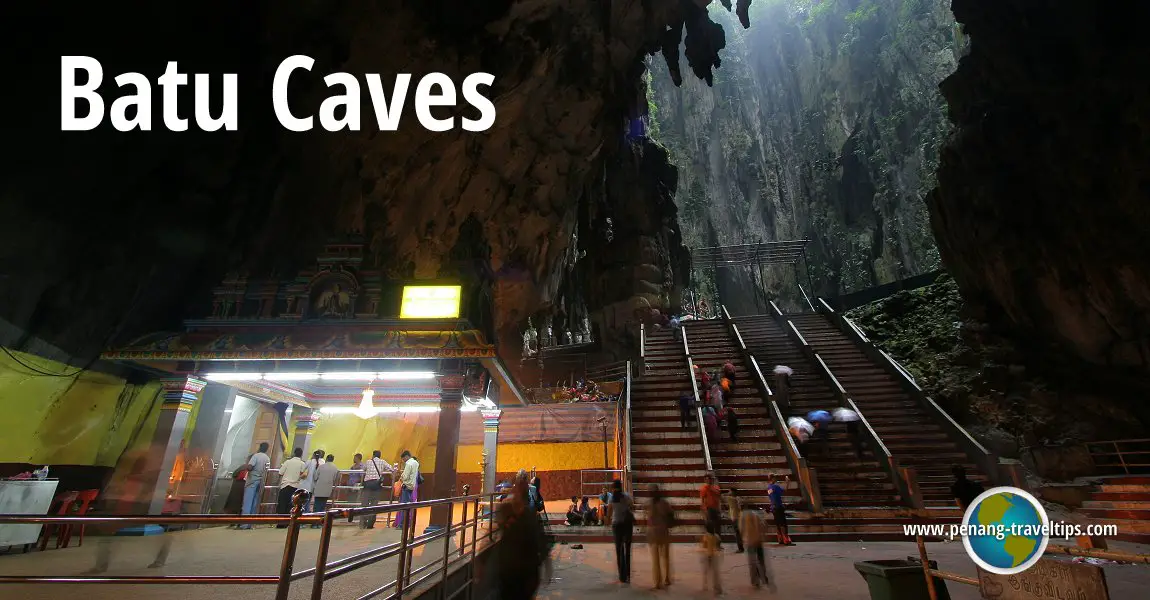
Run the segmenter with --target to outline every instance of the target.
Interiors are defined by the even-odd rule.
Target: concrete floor
[[[269,528],[241,531],[216,528],[167,534],[173,541],[166,567],[148,569],[161,545],[160,536],[137,538],[103,538],[111,541],[110,575],[275,575],[282,555],[284,531]],[[543,599],[703,598],[701,560],[693,544],[673,545],[672,560],[676,580],[670,591],[653,591],[648,548],[636,543],[632,585],[617,584],[612,545],[591,543],[579,551],[563,544],[555,547],[553,581],[538,594]],[[866,600],[869,596],[863,580],[854,569],[853,562],[871,559],[898,559],[918,553],[912,542],[809,543],[785,548],[768,546],[769,558],[778,588],[775,596],[827,600]],[[154,599],[189,599],[226,597],[230,600],[265,599],[273,596],[274,586],[146,586],[53,584],[49,585],[0,585],[0,597],[33,600],[79,597],[89,600],[121,600],[127,596]],[[79,575],[95,566],[102,538],[89,537],[83,546],[44,552],[0,554],[0,575]],[[326,582],[325,598],[356,598],[395,579],[396,559],[389,559]],[[399,540],[397,531],[383,528],[367,531],[343,524],[334,531],[329,561]],[[1110,565],[1105,568],[1111,596],[1114,600],[1141,597],[1150,586],[1150,566]],[[744,555],[736,555],[728,543],[721,567],[726,597],[771,596],[770,592],[751,589]],[[928,553],[945,569],[973,577],[974,567],[960,543],[930,544]],[[296,571],[314,566],[319,530],[304,529],[301,536],[295,564]],[[947,585],[954,600],[978,600],[977,588],[951,582]],[[442,558],[442,543],[416,551],[416,566]],[[293,582],[291,598],[310,598],[311,578]],[[1147,552],[1150,547],[1112,542],[1112,548]]]
[[[800,598],[807,600],[868,600],[869,594],[865,582],[853,566],[856,561],[882,559],[901,559],[919,553],[914,542],[818,542],[787,547],[767,546],[768,559],[777,588],[773,595],[767,589],[757,590],[751,587],[745,554],[734,554],[733,544],[726,544],[720,570],[723,575],[724,597],[741,598],[761,597]],[[711,594],[703,592],[701,557],[693,545],[672,545],[673,584],[668,591],[654,591],[649,551],[645,545],[635,545],[633,551],[633,577],[630,585],[618,584],[613,545],[593,544],[578,551],[562,545],[555,552],[553,581],[538,593],[540,599],[575,599],[594,598],[598,600],[678,598],[709,598]],[[1143,597],[1150,584],[1150,566],[1108,565],[1105,570],[1111,598],[1115,600]],[[975,577],[975,567],[966,554],[961,542],[928,544],[928,556],[939,563],[941,569]],[[955,600],[977,600],[981,597],[976,587],[948,581],[949,596]],[[1150,547],[1114,542],[1110,548],[1147,553]]]

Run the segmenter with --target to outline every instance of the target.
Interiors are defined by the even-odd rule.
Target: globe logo
[[[964,547],[971,558],[983,570],[1002,575],[1010,575],[1024,571],[1036,563],[1042,556],[1049,542],[1049,519],[1043,507],[1035,497],[1023,490],[1012,487],[996,487],[982,493],[967,507],[962,525]]]

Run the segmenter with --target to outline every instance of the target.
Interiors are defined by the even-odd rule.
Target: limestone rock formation
[[[954,13],[970,38],[970,53],[942,85],[956,129],[943,150],[937,189],[929,198],[932,225],[943,259],[968,301],[984,308],[988,319],[1044,352],[1060,351],[1146,380],[1150,370],[1150,256],[1145,249],[1150,230],[1147,196],[1150,185],[1150,130],[1147,126],[1150,91],[1142,76],[1150,70],[1150,43],[1140,29],[1150,15],[1150,5],[1141,2],[1107,3],[953,0]]]
[[[754,4],[748,12],[755,25],[747,30],[732,16],[714,9],[710,12],[725,33],[726,48],[712,87],[688,79],[680,89],[658,64],[652,67],[655,137],[667,146],[681,175],[676,200],[681,210],[684,236],[691,247],[809,238],[810,281],[818,294],[835,295],[885,283],[939,267],[923,197],[933,187],[938,151],[948,129],[938,83],[953,71],[964,46],[947,0],[890,0],[830,1],[779,0]],[[765,302],[752,291],[759,287],[791,309],[803,301],[796,284],[809,285],[803,264],[766,269],[761,277],[745,269],[719,274],[724,300],[735,313],[763,311]],[[695,271],[703,293],[716,293],[709,269]]]
[[[563,267],[587,190],[598,186],[616,214],[649,216],[629,224],[616,217],[618,262],[635,260],[629,270],[663,290],[676,276],[643,271],[669,267],[682,259],[673,212],[637,201],[663,202],[658,193],[621,197],[605,192],[604,172],[626,172],[635,155],[623,142],[623,119],[642,97],[642,57],[681,43],[665,34],[669,24],[685,31],[692,70],[707,78],[724,43],[694,0],[600,0],[576,3],[502,0],[465,8],[445,0],[403,0],[385,3],[302,2],[284,5],[245,4],[222,17],[216,5],[188,8],[175,20],[166,12],[121,14],[99,5],[54,15],[50,6],[28,6],[3,21],[30,34],[25,55],[7,57],[10,77],[29,86],[6,144],[21,150],[4,168],[0,229],[0,317],[15,326],[1,330],[0,343],[23,346],[38,338],[86,360],[106,345],[175,325],[181,317],[203,313],[207,291],[229,271],[290,274],[313,260],[325,240],[351,231],[368,239],[370,265],[398,279],[455,276],[480,282],[494,308],[498,337],[515,339],[527,316],[553,303],[568,271]],[[386,84],[397,73],[445,73],[457,83],[474,71],[494,74],[491,97],[499,115],[489,132],[428,132],[417,125],[409,100],[398,131],[375,131],[370,103],[364,102],[365,131],[289,133],[274,120],[270,105],[272,72],[282,59],[303,53],[317,60],[312,73],[296,75],[288,95],[296,116],[312,114],[331,92],[321,78],[329,72],[380,73]],[[168,60],[178,60],[184,73],[239,73],[241,127],[235,132],[117,132],[109,129],[59,133],[59,56],[68,53],[94,55],[103,63],[108,101],[117,95],[111,77],[132,70],[157,78]],[[601,287],[603,296],[586,300],[597,307],[619,303],[618,289]],[[638,166],[662,170],[654,150],[645,150]],[[621,264],[592,261],[608,270],[603,281],[614,281]],[[461,109],[442,108],[435,116],[471,116]],[[138,31],[126,29],[142,21],[155,26]],[[665,172],[631,177],[662,179]],[[153,113],[159,122],[158,88]],[[674,294],[650,294],[665,302]],[[181,110],[190,111],[190,91]]]

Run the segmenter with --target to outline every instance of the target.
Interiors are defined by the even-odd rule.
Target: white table
[[[42,481],[32,480],[0,480],[0,514],[12,514],[47,515],[53,501],[59,481],[54,478]],[[41,524],[0,524],[0,547],[33,544],[38,541],[42,528]]]

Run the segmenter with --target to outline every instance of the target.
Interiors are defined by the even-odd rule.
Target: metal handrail
[[[783,319],[783,314],[781,310],[772,299],[769,303],[771,308],[772,316],[777,319]]]
[[[741,335],[736,325],[732,323],[730,326],[734,335],[740,350],[746,353],[747,348]]]
[[[777,436],[780,440],[791,469],[797,476],[800,492],[811,511],[817,513],[822,512],[821,493],[816,472],[807,462],[786,425],[786,420],[768,384],[754,355],[747,353],[747,359],[753,367],[758,383],[763,393],[762,397],[766,405]]]
[[[803,348],[806,353],[811,353],[811,348],[810,344],[806,341],[804,337],[799,331],[793,322],[793,321],[788,320],[787,323],[788,326],[797,340]]]
[[[1132,459],[1145,462],[1127,462],[1126,457],[1136,455],[1150,455],[1150,450],[1145,449],[1135,450],[1122,450],[1121,444],[1150,444],[1150,438],[1134,438],[1132,439],[1108,440],[1093,442],[1086,442],[1084,445],[1088,454],[1096,467],[1107,468],[1121,467],[1125,474],[1132,474],[1131,467],[1142,470],[1150,466],[1150,458]],[[1115,464],[1100,463],[1096,458],[1104,456],[1117,456],[1119,463]],[[1113,452],[1103,452],[1090,450],[1092,446],[1108,446],[1113,448]]]
[[[704,456],[706,469],[709,473],[713,470],[709,447],[703,420],[702,403],[699,393],[698,384],[695,374],[694,363],[690,356],[687,356],[687,372],[690,379],[695,400],[696,410],[697,425],[699,429],[702,442]]]
[[[624,484],[626,493],[633,494],[632,474],[631,463],[632,458],[631,453],[632,448],[631,439],[632,419],[631,421],[632,409],[631,399],[632,379],[631,361],[627,361],[626,370],[626,393],[625,398],[626,404],[625,408],[626,422],[625,433],[626,447],[626,461],[623,466],[624,472]]]
[[[810,308],[812,312],[817,312],[815,307],[807,293],[803,287],[799,283],[798,286],[804,299]]]
[[[480,548],[479,521],[487,520],[488,526],[482,540],[491,540],[493,514],[482,510],[482,504],[494,505],[496,495],[468,495],[469,486],[464,486],[465,496],[400,504],[386,504],[355,508],[338,508],[319,513],[303,514],[306,492],[294,494],[292,512],[286,515],[169,515],[81,516],[0,515],[0,524],[45,524],[78,525],[106,523],[122,525],[137,524],[287,524],[283,556],[278,575],[258,576],[217,576],[207,575],[183,576],[0,576],[0,584],[24,583],[117,584],[210,584],[217,585],[240,584],[276,584],[276,600],[288,598],[291,582],[306,577],[313,577],[312,600],[322,598],[324,581],[394,556],[400,556],[396,579],[363,597],[372,597],[394,587],[393,597],[399,599],[407,592],[438,575],[440,583],[445,582],[450,568],[458,563],[473,560]],[[353,520],[357,517],[401,512],[407,515],[400,542],[385,545],[331,562],[327,561],[333,522],[338,518]],[[300,527],[318,523],[322,529],[315,567],[293,573]],[[446,505],[449,520],[445,527],[416,536],[414,510]],[[443,558],[413,569],[410,558],[414,549],[439,540],[443,540]],[[462,519],[454,523],[455,505],[463,503]],[[459,552],[454,558],[449,546],[458,534]],[[417,579],[411,579],[425,571],[430,571]],[[467,534],[469,527],[472,534],[469,541]]]
[[[690,356],[690,351],[688,342],[687,329],[685,326],[681,326],[680,329],[681,335],[681,339],[683,350],[684,356]]]
[[[645,360],[645,325],[642,323],[640,323],[640,358]]]

